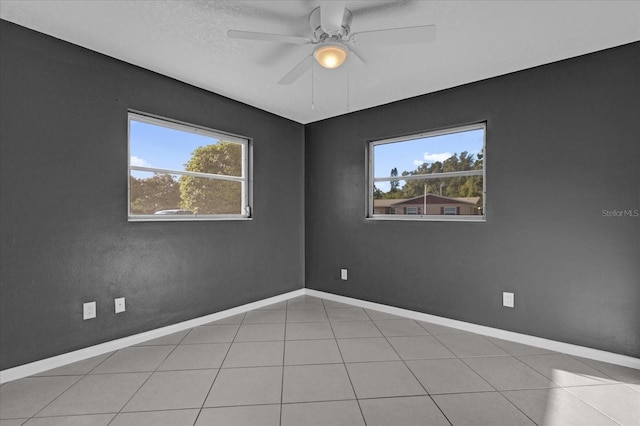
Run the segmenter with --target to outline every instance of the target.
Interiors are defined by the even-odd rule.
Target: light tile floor
[[[222,425],[228,426],[383,425],[491,425],[589,425],[640,425],[640,371],[549,351],[308,296],[303,296],[60,368],[0,386],[0,426],[21,425],[141,426]]]

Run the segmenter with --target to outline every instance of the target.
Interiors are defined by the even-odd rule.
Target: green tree
[[[402,189],[404,199],[405,198],[411,198],[425,194],[425,184],[426,186],[426,192],[432,194],[439,194],[443,179],[419,179],[417,180],[409,180]],[[425,163],[421,164],[418,168],[412,171],[405,171],[401,174],[404,176],[413,175],[422,175],[442,172],[443,164],[438,161],[428,165]]]
[[[181,176],[179,184],[180,188],[181,208],[201,214],[238,214],[241,209],[241,183],[217,179],[212,179],[190,176]],[[242,176],[242,145],[230,142],[219,142],[221,143],[199,147],[192,153],[192,157],[185,165],[185,170],[189,171],[231,176]]]
[[[468,176],[465,181],[461,184],[459,189],[460,197],[468,197],[483,196],[483,184],[481,176]],[[472,159],[473,163],[471,166],[471,170],[483,170],[483,152],[477,154],[477,158],[474,160]]]
[[[482,182],[482,176],[464,176],[444,179],[428,179],[408,180],[401,190],[401,198],[413,198],[424,194],[426,189],[426,193],[440,195],[453,198],[458,197],[482,197],[483,193]],[[421,165],[413,171],[403,171],[402,176],[431,174],[445,172],[476,170],[482,170],[483,164],[483,157],[482,152],[478,154],[477,158],[465,151],[458,154],[456,153],[442,162],[438,161],[432,163],[428,165],[425,163]]]
[[[378,188],[374,184],[374,198],[379,199],[399,199],[403,197],[403,193],[400,187],[400,180],[393,179],[389,182],[390,188],[388,192],[384,192]],[[391,169],[390,174],[391,177],[398,177],[398,171],[396,167]]]
[[[444,172],[465,171],[472,170],[474,161],[473,157],[474,156],[463,150],[459,155],[455,154],[444,161],[442,167]],[[456,177],[447,179],[444,188],[443,195],[449,197],[461,197],[467,195],[462,195],[461,189],[465,184],[469,177]]]
[[[384,194],[381,189],[379,188],[374,184],[373,189],[373,195],[374,199],[382,199]]]
[[[152,214],[160,210],[177,208],[180,202],[180,193],[177,181],[170,174],[154,174],[152,177],[144,179],[130,177],[130,189],[131,211],[134,214]]]
[[[390,183],[390,192],[394,192],[398,191],[399,187],[399,181],[397,180],[391,180]],[[391,169],[390,174],[391,177],[397,177],[398,175],[398,171],[396,167],[395,167]]]

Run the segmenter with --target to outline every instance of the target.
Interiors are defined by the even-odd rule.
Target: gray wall
[[[633,356],[640,357],[640,217],[603,217],[602,210],[640,209],[640,42],[311,124],[306,127],[306,287],[455,319]],[[487,120],[487,223],[469,223],[365,221],[365,157],[367,141]],[[515,292],[515,309],[501,307],[502,290]],[[349,281],[339,281],[339,268],[348,268]]]
[[[303,287],[304,241],[303,181],[304,169],[304,126],[159,75],[2,21],[0,41],[1,247],[0,370],[292,291]],[[131,108],[254,138],[254,220],[250,222],[127,223],[127,112]],[[97,300],[97,319],[82,321],[82,302]],[[127,312],[117,315],[113,314],[113,298],[126,296]]]

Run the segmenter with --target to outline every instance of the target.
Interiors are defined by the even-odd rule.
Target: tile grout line
[[[342,360],[342,365],[347,375],[350,384],[363,421],[364,425],[366,426],[367,422],[365,417],[357,394],[348,370],[346,367],[346,363],[336,336],[333,327],[333,325],[329,316],[326,305],[324,299],[320,299],[324,310],[326,315],[329,326],[333,335],[333,339],[335,343],[339,353]]]
[[[36,416],[58,399],[78,383],[86,377],[90,375],[92,371],[96,369],[114,355],[118,351],[114,351],[85,374],[79,374],[80,378],[73,383],[67,388],[48,403],[46,404],[39,410],[34,414],[28,418],[27,422],[31,420],[36,418]],[[60,376],[48,376],[51,377],[62,377]],[[114,413],[114,418],[118,414]],[[32,377],[39,377],[37,376],[29,376]]]
[[[435,335],[432,335],[435,339],[448,349],[465,365],[493,389],[495,390],[491,392],[497,393],[519,412],[532,422],[533,424],[537,425],[537,423],[525,413],[517,406],[513,402],[503,395],[503,393],[490,383],[466,362],[465,362],[463,358],[458,355]],[[501,347],[493,342],[485,336],[479,335],[479,336],[494,346],[503,351],[509,356],[521,362],[525,365],[527,365],[521,361]],[[488,356],[482,357],[487,358]]]
[[[496,392],[499,390],[496,388],[483,377],[469,365],[465,362],[463,358],[460,356],[435,335],[433,336],[436,340],[446,348],[460,361],[466,366],[476,375]],[[471,357],[474,358],[485,358],[488,356],[483,356],[481,357]],[[509,354],[505,355],[499,355],[502,356],[512,356]],[[495,346],[502,350],[497,345],[493,344]],[[483,335],[479,337],[484,337]]]
[[[594,406],[590,403],[572,392],[564,387],[560,388],[564,390],[567,392],[571,395],[584,403],[595,410],[603,415],[607,418],[611,420],[619,425],[623,426],[625,426],[614,419],[606,413]],[[572,386],[568,388],[575,387],[580,387],[578,386]],[[606,385],[597,385],[600,386],[608,386]],[[612,385],[616,385],[614,384],[609,384]]]
[[[138,393],[156,372],[158,372],[158,369],[168,358],[177,348],[179,345],[186,337],[191,331],[188,332],[174,347],[163,359],[145,380],[141,385],[122,406],[116,414],[108,424],[107,426],[111,424],[119,414],[123,413],[122,411],[126,406]],[[129,346],[132,347],[137,347],[135,346]],[[159,346],[164,346],[163,344]]]
[[[433,398],[433,395],[442,395],[480,393],[496,393],[508,401],[510,405],[523,414],[524,416],[535,424],[535,422],[514,403],[510,399],[505,396],[506,392],[513,391],[542,390],[561,389],[597,412],[609,419],[616,424],[620,423],[598,408],[571,392],[570,389],[577,387],[602,387],[618,385],[622,385],[626,389],[635,392],[640,391],[630,385],[640,382],[631,380],[619,380],[614,378],[597,368],[585,363],[573,356],[568,354],[563,354],[579,364],[584,365],[602,374],[603,378],[609,378],[613,383],[601,383],[567,386],[560,386],[551,379],[519,358],[527,355],[516,355],[505,349],[487,337],[476,333],[470,333],[479,336],[495,346],[506,352],[505,355],[486,355],[463,358],[451,350],[452,359],[458,359],[484,381],[493,390],[489,390],[477,392],[457,392],[432,395],[418,379],[407,363],[412,360],[404,360],[400,355],[398,351],[391,343],[389,339],[396,337],[391,332],[389,336],[383,334],[380,327],[365,308],[360,309],[363,309],[367,317],[385,340],[412,375],[418,382],[432,402],[436,405],[447,421],[451,422]],[[500,390],[484,379],[468,362],[475,358],[486,358],[505,357],[509,356],[547,379],[553,384],[557,386],[553,388],[510,389]],[[184,408],[167,408],[132,411],[123,412],[123,410],[147,383],[155,373],[169,371],[187,371],[195,369],[185,369],[159,370],[161,366],[178,348],[178,346],[197,345],[201,344],[205,346],[209,342],[191,343],[183,343],[196,327],[192,327],[185,335],[180,338],[178,343],[168,352],[156,367],[128,399],[117,412],[65,414],[46,416],[51,418],[62,417],[76,417],[98,415],[111,415],[112,417],[107,424],[113,424],[120,413],[141,413],[159,411],[178,411],[186,409]],[[167,345],[157,345],[133,345],[113,351],[96,365],[90,369],[87,373],[48,376],[44,375],[42,377],[53,377],[76,376],[77,379],[34,414],[23,421],[27,422],[36,418],[45,409],[66,394],[83,380],[89,376],[118,375],[136,373],[147,373],[147,371],[131,372],[112,372],[91,374],[111,359],[116,353],[128,348],[141,346],[150,347]],[[360,404],[361,400],[402,398],[416,395],[404,395],[381,397],[358,398],[355,392],[354,385],[349,374],[343,354],[339,344],[339,340],[359,339],[356,337],[346,337],[342,339],[338,339],[334,329],[334,325],[344,321],[338,321],[332,322],[329,318],[328,311],[334,310],[341,307],[334,308],[328,307],[325,303],[325,299],[313,297],[311,299],[320,300],[321,305],[333,337],[332,341],[336,344],[342,362],[324,363],[325,364],[342,365],[346,372],[363,420],[366,426],[366,419],[364,418],[363,409]],[[234,343],[247,343],[245,342],[236,342],[240,330],[247,316],[247,310],[243,315],[232,339],[229,345],[206,395],[197,413],[193,423],[195,425],[201,417],[201,413],[205,406],[207,400],[227,358]],[[282,361],[281,390],[280,413],[280,425],[282,425],[283,417],[282,419],[283,408],[285,404],[283,400],[284,388],[284,375],[286,356],[287,337],[288,327],[289,301],[288,299],[284,311],[284,337],[280,340],[270,340],[270,342],[281,342],[283,346]],[[448,334],[437,335],[433,334],[423,326],[419,320],[411,320],[427,333],[425,334],[432,337],[440,344],[449,349],[438,336],[448,336]],[[317,338],[312,339],[302,338],[295,341],[330,340]],[[361,363],[374,363],[380,361],[355,361],[354,364]],[[243,406],[252,406],[271,405],[273,404],[246,404]],[[356,305],[350,305],[345,303],[345,308],[360,308]],[[301,403],[332,402],[324,400],[322,401],[305,401]],[[351,399],[336,399],[335,401],[348,401]],[[318,365],[317,363],[301,364],[302,365]],[[416,337],[419,335],[405,335],[408,337]],[[316,321],[310,321],[316,323],[323,323],[324,321]],[[203,327],[216,324],[202,324]],[[252,368],[252,366],[238,367],[239,368]],[[377,321],[385,320],[387,318],[379,318]],[[346,322],[354,322],[357,320],[347,320]],[[30,378],[36,378],[41,375],[35,375]],[[399,332],[405,332],[403,327]],[[408,318],[398,318],[396,319],[403,320]],[[372,340],[379,337],[371,337]],[[287,403],[288,404],[295,404],[295,402]],[[397,337],[404,337],[402,334]],[[395,318],[389,318],[391,321]],[[427,360],[432,358],[423,358]],[[256,311],[261,309],[253,309]]]
[[[546,390],[555,389],[562,389],[568,392],[568,390],[564,387],[555,382],[549,377],[526,363],[515,355],[502,348],[485,336],[479,335],[492,344],[507,353],[507,355],[529,368],[556,385],[556,387],[546,388],[518,389],[503,390],[506,391]],[[464,359],[475,358],[489,358],[493,356],[482,356],[463,358],[459,356],[453,351],[451,352],[477,375],[480,377],[515,408],[535,424],[537,424],[532,418],[523,411],[508,398],[503,393],[503,391],[496,388],[488,382],[470,365]],[[587,402],[579,398],[579,399],[589,406],[600,412],[608,418],[619,424],[609,416],[599,410]],[[439,339],[434,335],[437,340],[446,347],[446,344]],[[581,362],[570,355],[565,354],[579,362]],[[494,357],[504,357],[504,355],[498,355]],[[569,393],[577,398],[577,396],[569,392]],[[545,354],[538,354],[544,357]],[[594,386],[603,386],[601,385],[591,385]]]
[[[39,410],[31,416],[26,420],[27,422],[31,420],[36,418],[39,413],[40,413],[54,402],[59,399],[59,398],[73,387],[81,380],[85,377],[90,373],[87,373],[83,375],[77,375],[80,376],[80,377],[68,387],[54,398],[48,403],[46,404]]]
[[[282,426],[283,403],[284,391],[284,381],[285,367],[286,351],[287,321],[287,317],[289,309],[289,299],[285,304],[285,319],[284,324],[283,347],[282,363],[281,386],[281,391],[279,419],[279,425]]]
[[[615,423],[620,424],[620,423],[607,414],[590,403],[581,398],[569,390],[570,388],[579,387],[589,387],[610,386],[618,384],[627,385],[619,381],[610,376],[599,369],[586,364],[570,354],[560,354],[566,356],[579,363],[587,367],[592,368],[608,378],[615,381],[615,383],[604,383],[568,386],[563,386],[553,381],[553,378],[548,376],[542,372],[531,366],[516,356],[514,355],[513,357],[528,367],[537,372],[551,382],[557,385],[557,389],[561,389],[601,414]],[[543,356],[547,355],[551,356],[556,354],[539,354]],[[527,355],[519,355],[523,357]]]
[[[396,354],[403,364],[422,388],[430,399],[450,425],[453,425],[453,423],[444,412],[441,408],[436,402],[426,388],[407,364],[405,360],[400,355],[394,346],[389,341],[387,336],[380,329],[378,325],[375,321],[369,314],[366,309],[364,309],[365,313],[388,344]],[[422,329],[429,335],[432,335],[429,331],[425,329],[418,324],[418,326]],[[452,351],[451,351],[454,356],[458,356]],[[440,340],[436,339],[438,342]]]
[[[99,363],[88,372],[79,376],[82,376],[68,388],[47,404],[28,420],[35,419],[37,415],[67,392],[82,380],[90,376],[114,375],[119,374],[129,374],[148,373],[148,371],[142,372],[118,372],[102,373],[90,374],[121,350],[127,348],[123,348],[112,352],[111,354]],[[55,416],[45,416],[48,417],[57,417],[74,416],[87,415],[108,414],[112,414],[114,415],[107,425],[111,424],[115,418],[133,397],[148,380],[157,369],[152,371],[149,376],[123,405],[117,412],[94,413],[84,414],[62,414]],[[157,365],[159,366],[177,346],[176,344],[173,350]],[[63,377],[61,376],[48,376],[51,377]],[[166,347],[170,345],[162,345]]]
[[[465,361],[465,359],[472,358],[510,357],[516,360],[525,366],[532,369],[534,371],[547,379],[556,386],[551,388],[514,389],[512,390],[538,390],[561,389],[568,391],[568,390],[554,382],[550,379],[521,360],[484,336],[479,336],[484,338],[490,343],[507,353],[504,355],[497,355],[493,356],[489,355],[483,356],[478,356],[463,358],[452,351],[453,355],[471,369],[471,371],[479,377],[493,389],[492,391],[472,392],[461,392],[442,394],[444,395],[455,394],[478,393],[488,392],[501,394],[500,395],[509,402],[509,404],[524,415],[524,416],[535,424],[537,423],[532,419],[517,406],[507,398],[506,398],[501,390],[499,390],[489,383]],[[617,424],[619,423],[603,412],[584,400],[571,393],[571,394],[609,419],[613,421]],[[376,327],[394,350],[401,360],[404,362],[395,349],[388,340],[387,336],[381,331],[373,318],[369,314],[369,316]],[[589,385],[583,385],[586,386],[603,386],[619,384],[628,385],[628,383],[623,383],[617,380],[617,383],[608,383]],[[437,340],[441,344],[449,349],[445,343],[438,339],[437,335],[432,334],[427,330],[425,329],[426,332]],[[611,377],[610,376],[596,368],[592,367],[607,377]],[[572,356],[568,355],[575,360],[584,364],[579,360]],[[430,396],[432,395],[428,392],[426,393]],[[410,368],[409,369],[413,375],[413,373]],[[440,408],[436,403],[436,407]],[[419,380],[417,381],[422,385]],[[611,380],[615,380],[613,377]],[[421,328],[425,328],[421,326]],[[589,367],[589,365],[585,364]]]
[[[240,328],[246,316],[246,312],[242,313],[242,318],[235,333],[233,338],[229,344],[229,346],[220,364],[220,366],[217,370],[216,374],[205,396],[196,416],[192,425],[196,425],[198,420],[200,416],[213,387],[219,375],[223,365],[237,336],[240,330]],[[190,332],[182,339],[184,340]]]

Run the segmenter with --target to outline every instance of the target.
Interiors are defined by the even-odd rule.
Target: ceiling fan
[[[236,30],[227,30],[227,36],[232,38],[301,45],[315,45],[314,50],[299,63],[290,70],[278,83],[284,85],[292,84],[306,72],[312,65],[311,56],[322,66],[329,69],[338,68],[350,56],[366,65],[366,61],[358,50],[360,45],[370,44],[385,45],[426,43],[435,40],[436,34],[436,25],[428,25],[382,29],[350,33],[353,16],[351,11],[345,7],[345,1],[325,1],[311,12],[309,19],[312,34],[311,38],[305,37]]]

